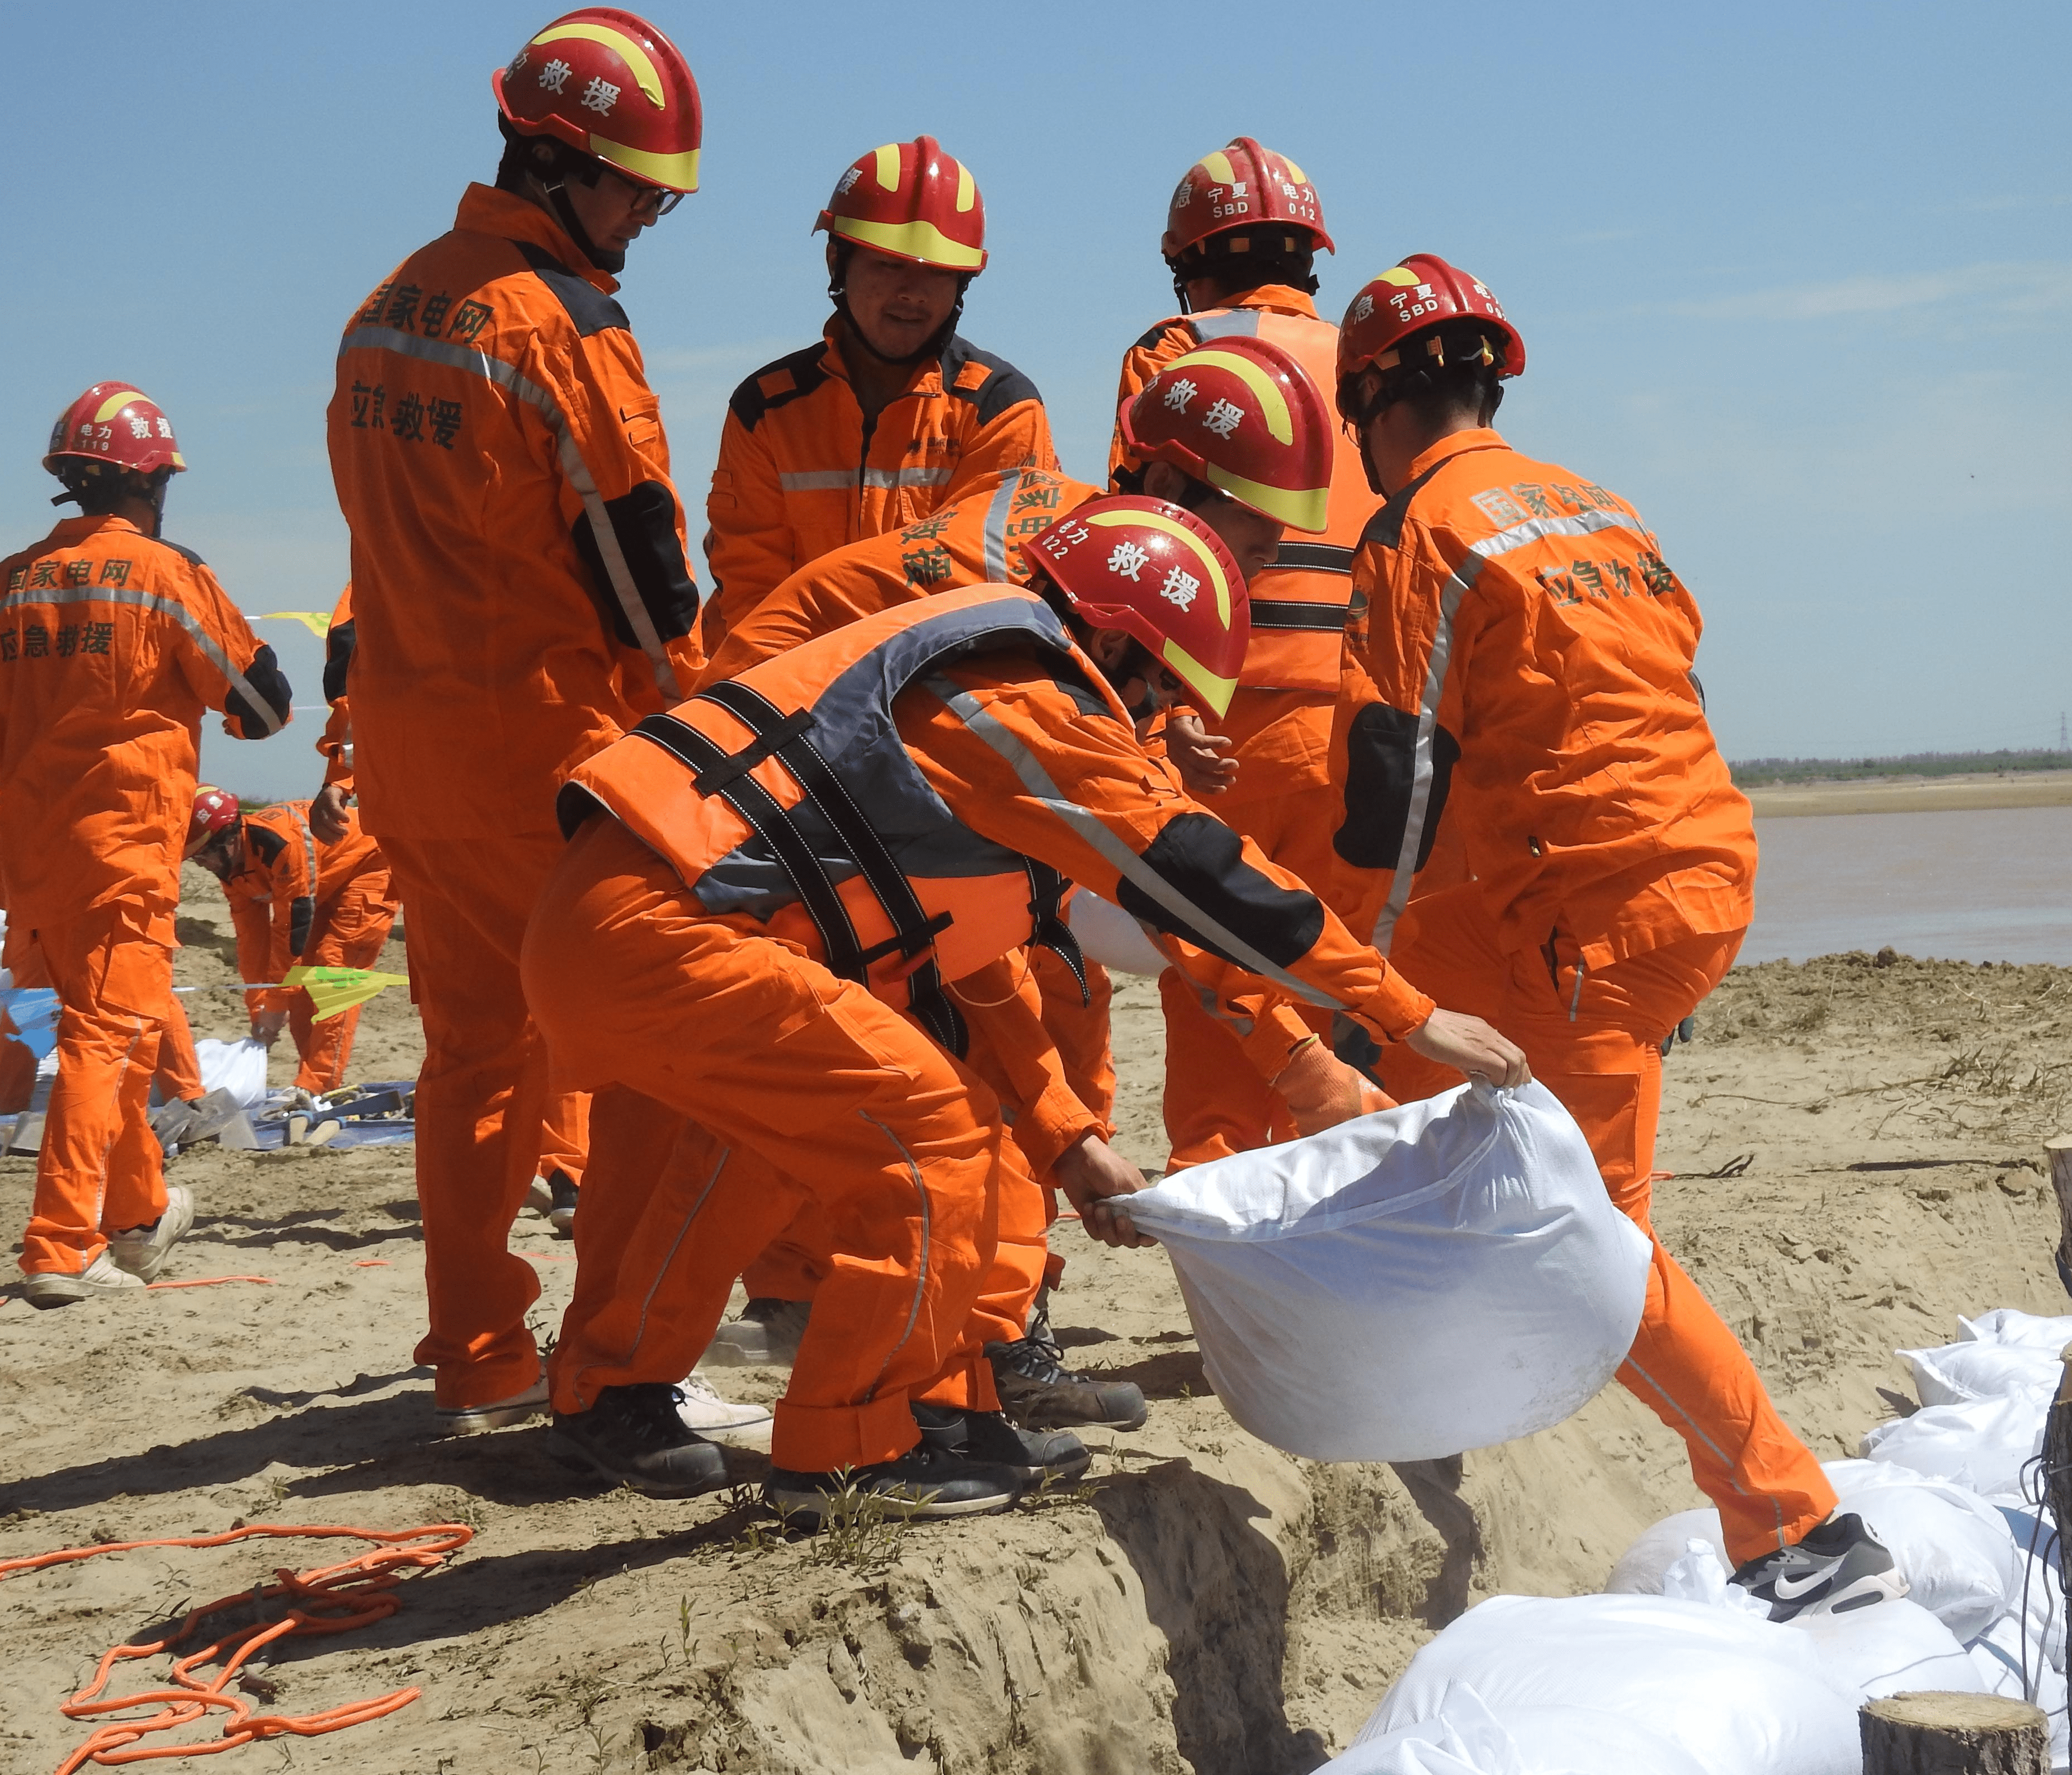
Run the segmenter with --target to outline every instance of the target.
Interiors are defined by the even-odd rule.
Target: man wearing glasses
[[[352,681],[356,783],[364,823],[389,856],[405,914],[427,1052],[417,1096],[418,1189],[426,1245],[430,1327],[416,1359],[434,1367],[437,1417],[449,1432],[494,1428],[541,1411],[546,1398],[526,1311],[539,1290],[532,1266],[508,1251],[508,1233],[533,1175],[546,1083],[544,1049],[528,1015],[516,968],[520,941],[537,893],[560,853],[553,799],[569,769],[687,692],[699,657],[692,633],[698,603],[656,400],[615,290],[627,248],[697,183],[702,114],[693,74],[669,39],[633,14],[587,7],[555,20],[492,77],[506,146],[494,187],[469,186],[452,230],[404,261],[347,322],[329,414],[330,459],[351,539],[356,644]]]

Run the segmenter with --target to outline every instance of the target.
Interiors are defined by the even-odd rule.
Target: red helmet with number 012
[[[241,815],[236,797],[214,785],[199,784],[191,807],[191,816],[183,854],[184,858],[192,859],[219,833],[236,824]]]
[[[162,469],[179,471],[186,468],[169,419],[158,405],[130,384],[107,380],[92,385],[69,405],[52,428],[43,466],[50,473],[63,475],[62,464],[68,459],[102,464],[148,475]]]
[[[1250,138],[1240,137],[1195,163],[1182,178],[1172,198],[1160,249],[1169,263],[1217,234],[1239,228],[1252,229],[1281,223],[1305,238],[1289,244],[1334,252],[1316,191],[1299,166]]]
[[[934,138],[924,135],[910,142],[885,144],[862,155],[845,171],[812,231],[827,230],[832,236],[913,263],[975,275],[987,264],[984,203],[969,169],[945,152]]]
[[[1316,534],[1326,530],[1334,447],[1334,417],[1323,392],[1292,353],[1266,340],[1240,335],[1213,339],[1166,364],[1120,414],[1120,429],[1124,446],[1139,461],[1164,460],[1282,524]]]
[[[1341,391],[1347,379],[1369,368],[1381,372],[1440,367],[1446,361],[1441,335],[1431,334],[1405,359],[1400,349],[1404,343],[1452,321],[1479,323],[1498,377],[1521,375],[1527,359],[1523,341],[1491,291],[1478,279],[1434,255],[1415,254],[1363,286],[1348,306],[1339,334],[1336,365]]]
[[[1138,495],[1097,497],[1075,508],[1030,540],[1024,550],[1028,565],[1056,585],[1079,617],[1096,628],[1119,629],[1137,639],[1186,687],[1191,700],[1219,717],[1229,707],[1250,638],[1249,602],[1242,573],[1220,537],[1193,515],[1169,503]]]
[[[606,163],[639,185],[680,193],[695,191],[698,186],[703,115],[698,88],[685,60],[666,35],[635,14],[611,8],[584,7],[560,17],[525,43],[508,66],[491,74],[492,88],[503,117],[522,135],[549,135]]]

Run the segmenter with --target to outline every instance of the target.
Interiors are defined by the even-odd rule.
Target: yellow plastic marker
[[[329,613],[304,611],[282,611],[263,614],[258,620],[290,619],[302,622],[320,640],[327,639],[331,619]]]
[[[314,1021],[323,1021],[335,1017],[347,1009],[375,998],[388,986],[409,984],[409,976],[375,971],[338,968],[313,968],[298,966],[286,972],[282,983],[284,987],[300,987],[309,993],[313,1004]]]

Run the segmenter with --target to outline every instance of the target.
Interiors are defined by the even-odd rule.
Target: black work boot
[[[1092,1456],[1077,1436],[1064,1430],[1019,1430],[1003,1414],[915,1402],[911,1407],[925,1442],[939,1451],[1008,1469],[1030,1485],[1075,1481],[1088,1469]]]
[[[591,1409],[577,1414],[555,1413],[551,1436],[567,1465],[590,1469],[651,1497],[680,1498],[716,1489],[727,1483],[726,1465],[721,1448],[687,1429],[677,1413],[683,1395],[674,1384],[651,1383],[603,1388]]]

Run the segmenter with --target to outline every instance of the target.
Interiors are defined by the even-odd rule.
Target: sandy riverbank
[[[1154,1403],[1144,1432],[1101,1436],[1086,1491],[1001,1518],[917,1529],[871,1554],[770,1538],[741,1493],[674,1505],[572,1484],[531,1427],[454,1442],[430,1441],[428,1379],[409,1362],[421,1310],[421,1259],[407,1150],[254,1155],[205,1151],[179,1162],[202,1213],[173,1274],[273,1278],[40,1313],[0,1290],[0,1559],[101,1539],[217,1532],[236,1521],[471,1525],[476,1539],[448,1568],[409,1580],[397,1616],[344,1637],[291,1641],[259,1678],[269,1706],[300,1713],[414,1684],[423,1697],[388,1718],[335,1736],[234,1752],[225,1765],[379,1775],[541,1770],[1059,1775],[1305,1771],[1345,1743],[1417,1644],[1481,1596],[1592,1590],[1640,1527],[1695,1500],[1677,1440],[1616,1388],[1556,1432],[1450,1462],[1330,1469],[1284,1457],[1235,1428],[1208,1391],[1169,1268],[1159,1251],[1108,1252],[1060,1226],[1068,1270],[1055,1317],[1079,1365],[1137,1380]],[[1827,1457],[1901,1403],[1906,1372],[1890,1352],[1946,1339],[1956,1315],[1997,1305],[2065,1311],[2049,1260],[2057,1215],[2034,1160],[2066,1116],[2072,1071],[2072,970],[1903,963],[1879,969],[1860,958],[1737,969],[1668,1065],[1658,1223],[1750,1349],[1789,1420]],[[107,1646],[269,1572],[339,1556],[293,1543],[199,1554],[130,1553],[0,1584],[0,1650],[10,1674],[0,1767],[47,1771],[84,1733],[56,1711]],[[1155,1164],[1160,1025],[1149,983],[1128,983],[1116,1017],[1126,1148]],[[569,1247],[528,1216],[513,1243],[541,1272],[540,1329],[550,1332],[574,1276]],[[376,1071],[413,1066],[417,1025],[400,992],[370,1010],[365,1040]],[[219,977],[212,914],[198,894],[181,978]],[[32,1167],[0,1161],[0,1222],[22,1225]],[[716,1378],[746,1395],[774,1397],[783,1373],[731,1370]]]
[[[2025,772],[1826,781],[1762,786],[1745,790],[1759,819],[1820,815],[2072,806],[2072,771]]]

